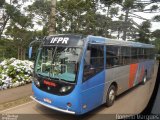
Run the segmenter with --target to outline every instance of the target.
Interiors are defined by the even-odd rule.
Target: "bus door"
[[[84,58],[83,78],[82,89],[81,95],[82,97],[81,104],[82,102],[82,113],[86,112],[102,104],[104,91],[104,81],[105,77],[104,64],[104,45],[97,45],[89,44],[87,50],[86,49],[86,54]]]

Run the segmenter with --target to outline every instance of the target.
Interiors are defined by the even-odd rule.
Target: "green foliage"
[[[38,17],[36,18],[41,19],[37,21],[37,23],[42,24],[42,22],[46,22],[45,23],[48,21],[48,17],[50,13],[51,9],[51,2],[46,0],[37,0],[31,5],[29,5],[27,10],[30,12],[30,16],[32,16],[33,17],[38,15]]]
[[[89,34],[108,37],[113,37],[110,32],[118,32],[118,39],[122,31],[125,37],[130,36],[138,32],[139,34],[139,38],[137,41],[148,43],[151,36],[150,28],[151,26],[148,21],[139,26],[139,30],[133,26],[134,22],[131,22],[130,15],[134,15],[131,13],[136,10],[144,11],[143,10],[146,5],[136,0],[101,0],[99,1],[107,7],[99,8],[107,11],[107,15],[100,15],[97,11],[99,5],[97,0],[58,0],[56,7],[56,13],[55,17],[56,21],[56,34],[70,33],[74,33],[87,35]],[[19,0],[14,0],[10,3],[6,3],[5,0],[0,0],[0,7],[2,6],[6,11],[5,17],[9,17],[10,25],[6,27],[5,35],[9,38],[12,38],[12,40],[6,39],[0,39],[0,60],[11,57],[15,57],[21,59],[25,59],[25,54],[27,56],[28,46],[31,41],[36,39],[40,39],[49,34],[49,21],[51,10],[51,1],[47,0],[35,0],[32,5],[25,8],[25,15],[21,10],[22,4],[19,4]],[[43,27],[43,29],[39,31],[31,31],[28,29],[32,28],[35,22]],[[112,6],[118,4],[123,8],[125,13],[118,17],[119,8]],[[156,5],[151,6],[151,11],[155,11],[158,9]],[[159,16],[155,16],[153,19],[155,22],[160,21]],[[120,19],[116,21],[112,19],[116,17]],[[158,36],[155,32],[152,36]],[[156,38],[157,40],[160,38]],[[35,49],[34,52],[35,54]]]
[[[151,23],[149,21],[146,21],[142,22],[142,23],[139,30],[139,38],[136,40],[143,43],[151,43],[149,41],[151,40],[149,40],[151,36],[150,34],[150,30],[149,30],[151,26]]]
[[[143,3],[138,3],[135,5],[135,9],[136,7],[140,12],[144,12],[143,11],[145,7]]]
[[[0,0],[0,7],[2,7],[4,5],[5,1],[6,0]]]
[[[3,17],[7,19],[5,20],[4,18],[3,28],[6,28],[1,30],[0,33],[4,33],[3,31],[5,30],[5,35],[7,36],[4,38],[13,38],[11,39],[0,39],[0,47],[1,54],[0,55],[0,60],[7,58],[14,57],[21,59],[25,59],[26,50],[28,47],[28,45],[32,38],[34,32],[27,30],[33,27],[31,16],[26,16],[21,10],[22,5],[21,3],[20,5],[18,0],[15,0],[8,3],[4,1],[3,6],[3,7],[5,10],[5,12]],[[8,25],[6,24],[7,22],[8,20],[10,24]],[[25,1],[20,1],[23,2]],[[1,34],[0,35],[1,37]]]
[[[57,27],[57,31],[60,33],[82,33],[89,34],[94,33],[95,29],[96,20],[95,19],[96,16],[95,11],[95,4],[93,0],[83,1],[79,2],[79,0],[65,0],[63,1],[59,1],[57,4],[57,10],[58,12],[56,18],[58,26]],[[85,33],[84,31],[88,32],[90,33]]]
[[[26,61],[17,60],[14,58],[9,59],[5,60],[0,63],[0,90],[2,89],[6,89],[11,87],[15,87],[26,84],[26,83],[30,83],[31,81],[31,76],[33,71],[32,66],[33,68],[33,63],[29,61],[24,60]]]
[[[158,22],[160,22],[160,15],[157,15],[153,17],[153,21]]]
[[[31,20],[32,19],[22,14],[19,9],[18,9],[14,6],[10,4],[8,4],[6,3],[5,7],[7,15],[11,17],[10,18],[13,24],[14,23],[19,24],[22,28],[29,27],[27,26],[32,26]]]
[[[153,37],[158,38],[160,39],[160,29],[158,29],[154,31],[153,30],[152,35]]]
[[[13,40],[3,39],[1,39],[0,42],[0,61],[4,60],[6,58],[16,57],[16,46],[15,48]]]
[[[135,0],[125,0],[123,3],[123,9],[125,10],[134,8],[134,4]]]
[[[151,24],[150,21],[145,21],[143,22],[142,23],[140,29],[143,29],[144,32],[149,33],[151,31],[149,29],[151,28]]]
[[[152,32],[152,36],[155,40],[154,39],[153,43],[156,47],[158,51],[158,54],[160,54],[160,29],[156,30]],[[160,58],[160,57],[159,56],[159,58]]]
[[[100,0],[101,3],[106,5],[107,6],[111,6],[113,4],[117,3],[121,4],[123,0]]]
[[[154,11],[155,11],[159,8],[158,5],[152,5],[151,8],[151,12]]]

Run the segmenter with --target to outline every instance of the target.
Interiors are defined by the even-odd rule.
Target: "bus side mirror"
[[[29,47],[29,59],[31,59],[32,55],[32,47]]]

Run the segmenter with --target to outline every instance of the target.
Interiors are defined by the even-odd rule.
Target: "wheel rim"
[[[146,75],[143,80],[144,84],[146,81]]]
[[[115,91],[112,89],[109,94],[109,99],[110,101],[114,101],[115,97]]]

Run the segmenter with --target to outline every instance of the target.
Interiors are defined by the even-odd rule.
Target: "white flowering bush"
[[[33,62],[26,60],[18,60],[14,58],[10,58],[12,59],[5,60],[0,63],[0,90],[3,90],[9,88],[20,86],[31,82],[31,79],[33,71]]]

